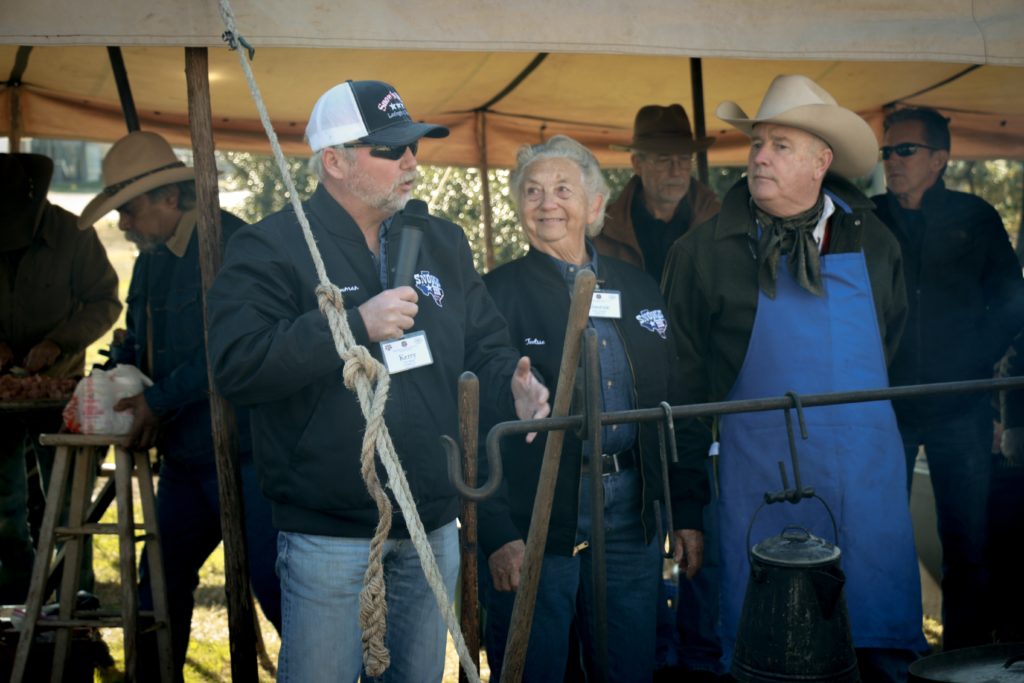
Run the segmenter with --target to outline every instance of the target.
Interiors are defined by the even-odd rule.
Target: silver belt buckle
[[[602,477],[609,476],[621,471],[618,458],[619,452],[611,453],[610,454],[606,453],[601,456]],[[606,458],[610,458],[612,462],[613,468],[609,471],[605,471],[603,464]]]

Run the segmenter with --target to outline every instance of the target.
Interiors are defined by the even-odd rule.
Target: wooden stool
[[[24,678],[36,630],[43,628],[57,629],[51,677],[54,683],[62,680],[74,627],[123,627],[126,680],[136,681],[136,637],[139,616],[152,616],[156,632],[159,667],[162,682],[169,683],[173,680],[171,640],[162,556],[157,525],[153,484],[148,452],[129,452],[124,446],[125,436],[60,434],[40,436],[40,443],[57,448],[52,477],[49,485],[35,563],[32,571],[24,621],[21,627],[10,683],[20,683]],[[79,584],[84,537],[96,534],[117,534],[119,538],[119,557],[121,592],[121,610],[75,610],[75,597]],[[111,499],[102,492],[93,501],[88,474],[111,444],[115,447],[114,487],[117,504],[117,524],[97,523]],[[154,608],[152,612],[138,610],[135,544],[136,540],[146,540]],[[50,574],[61,562],[63,566],[61,580],[59,618],[39,619],[43,603],[51,591],[48,587]],[[145,534],[136,538],[132,499],[132,471],[137,473]],[[67,527],[57,527],[66,497],[68,474],[74,465]],[[51,560],[57,536],[67,539],[59,557]]]

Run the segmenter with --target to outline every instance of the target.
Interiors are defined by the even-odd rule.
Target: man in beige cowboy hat
[[[175,675],[180,677],[189,641],[193,596],[201,566],[221,541],[219,495],[213,448],[204,339],[202,282],[199,269],[196,200],[193,170],[178,159],[168,143],[156,133],[136,131],[118,140],[105,157],[102,168],[105,187],[85,208],[77,225],[85,230],[106,213],[117,210],[119,227],[139,249],[128,294],[127,330],[117,330],[110,352],[111,363],[133,364],[146,372],[155,383],[138,395],[123,399],[114,408],[134,412],[131,444],[137,448],[157,447],[163,457],[156,501],[169,603]],[[248,550],[253,589],[268,619],[280,630],[280,587],[275,573],[276,533],[271,524],[269,503],[261,495],[253,462],[248,412],[236,409]],[[139,602],[143,609],[151,609],[152,599],[146,560],[141,561]],[[224,211],[221,215],[225,242],[245,223]],[[140,664],[153,665],[151,654],[146,646],[140,652]]]
[[[599,252],[625,261],[644,269],[660,283],[666,255],[670,246],[691,227],[698,225],[716,214],[720,205],[718,198],[710,188],[691,177],[692,154],[707,149],[714,141],[713,137],[694,138],[686,112],[679,103],[667,106],[647,105],[638,110],[635,120],[633,139],[629,146],[612,148],[631,152],[631,162],[634,174],[616,200],[609,204],[603,230],[593,241]]]
[[[849,180],[870,173],[879,154],[874,134],[866,122],[806,76],[786,75],[773,80],[754,118],[730,101],[719,105],[716,116],[752,138],[746,176],[726,193],[720,214],[676,243],[669,254],[665,286],[670,322],[676,334],[684,385],[692,403],[799,394],[887,387],[887,366],[901,337],[907,306],[899,245],[873,212],[873,205]],[[906,493],[903,450],[892,407],[888,401],[812,408],[804,411],[809,439],[798,443],[802,485],[812,487],[835,516],[853,639],[863,681],[905,680],[907,665],[924,646],[919,577]],[[789,448],[784,416],[774,411],[719,416],[717,424],[721,583],[720,600],[723,661],[737,672],[751,673],[736,647],[742,602],[749,571],[747,532],[765,492],[782,489],[777,462],[788,459]],[[752,543],[794,524],[830,541],[836,533],[819,503],[765,507],[758,515]],[[711,430],[691,428],[690,447],[707,453]],[[831,671],[839,679],[857,672]]]

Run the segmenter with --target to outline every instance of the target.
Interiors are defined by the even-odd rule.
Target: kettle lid
[[[787,526],[781,534],[767,538],[755,545],[751,552],[754,558],[765,564],[788,567],[817,567],[836,563],[841,555],[839,548],[833,544],[812,534],[804,528],[795,526]]]

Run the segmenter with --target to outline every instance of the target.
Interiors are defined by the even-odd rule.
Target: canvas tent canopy
[[[610,0],[522,0],[514,4],[488,0],[381,0],[371,3],[303,3],[284,0],[233,0],[239,32],[257,49],[253,66],[277,132],[288,151],[303,155],[302,131],[318,94],[346,78],[387,80],[398,88],[415,117],[447,124],[453,131],[448,141],[424,144],[420,161],[436,164],[508,166],[518,146],[564,132],[592,147],[606,165],[627,165],[628,154],[608,151],[608,144],[628,142],[635,110],[642,104],[680,102],[692,113],[690,57],[701,57],[707,132],[720,138],[709,154],[712,163],[743,163],[746,141],[713,116],[716,103],[731,98],[752,114],[772,78],[779,73],[804,73],[822,84],[844,105],[861,113],[879,133],[885,107],[897,103],[935,106],[953,118],[954,155],[961,158],[1024,158],[1024,5],[1020,0],[906,0],[900,3],[869,1],[652,0],[628,4]],[[126,131],[105,46],[121,46],[142,128],[162,133],[178,146],[190,144],[182,46],[208,46],[215,140],[221,149],[266,151],[268,147],[236,55],[226,50],[217,0],[7,0],[0,7],[0,135],[114,140]]]

